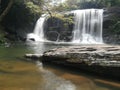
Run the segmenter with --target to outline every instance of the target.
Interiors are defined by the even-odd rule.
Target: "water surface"
[[[24,57],[23,59],[24,54],[29,53],[42,53],[45,51],[50,49],[51,48],[55,48],[63,46],[70,46],[68,45],[63,45],[48,43],[16,43],[9,46],[0,46],[0,90],[120,90],[120,84],[119,82],[109,81],[101,79],[87,75],[67,69],[62,68],[50,65],[44,65],[40,62],[28,62]]]

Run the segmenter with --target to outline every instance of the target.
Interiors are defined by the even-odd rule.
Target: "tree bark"
[[[13,4],[13,0],[10,0],[6,8],[2,13],[0,16],[0,23],[2,21],[5,16],[6,16]],[[1,4],[1,0],[0,0],[0,4]]]

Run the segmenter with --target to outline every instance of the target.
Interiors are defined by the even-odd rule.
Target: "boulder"
[[[120,46],[112,46],[104,45],[106,46],[102,45],[94,45],[96,46],[92,45],[94,46],[74,46],[59,48],[53,49],[48,51],[43,54],[42,59],[43,62],[48,62],[56,64],[58,64],[71,67],[80,69],[81,70],[96,74],[106,77],[114,78],[116,79],[120,78]]]

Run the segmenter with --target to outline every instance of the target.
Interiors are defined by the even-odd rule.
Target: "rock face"
[[[108,66],[117,66],[118,64],[119,61],[120,63],[120,48],[119,46],[114,47],[112,46],[93,46],[95,47],[91,46],[71,46],[73,47],[69,47],[59,48],[53,49],[49,51],[45,52],[43,56],[46,57],[61,58],[65,58],[67,62],[78,63],[84,62],[90,64],[88,65],[93,65],[97,64],[95,65]],[[49,61],[49,60],[50,59],[46,60]],[[119,62],[119,66],[120,64]]]
[[[43,54],[42,58],[43,62],[49,62],[57,64],[59,64],[72,67],[77,68],[81,69],[79,70],[83,70],[85,71],[94,73],[104,76],[115,78],[120,78],[120,73],[119,75],[120,71],[120,46],[105,46],[97,45],[99,46],[95,45],[97,46],[75,46],[59,48],[53,49],[48,51]]]
[[[72,38],[72,34],[74,21],[73,16],[69,15],[66,16],[62,15],[60,16],[56,16],[58,17],[54,16],[52,18],[50,17],[47,19],[44,30],[45,36],[47,40],[56,41],[66,41],[66,42],[71,40]]]
[[[104,14],[103,30],[103,39],[105,43],[114,44],[119,44],[120,46],[120,22],[119,24],[120,16],[120,9],[119,11],[120,7],[112,7],[110,8],[105,9]]]
[[[120,46],[116,46],[100,45],[93,45],[89,46],[88,45],[84,46],[73,46],[58,48],[53,49],[46,52],[42,55],[34,54],[26,54],[26,56],[25,57],[33,59],[38,58],[44,62],[44,63],[49,62],[49,63],[58,64],[66,66],[68,66],[79,69],[85,71],[100,75],[117,79],[117,80],[120,79]]]

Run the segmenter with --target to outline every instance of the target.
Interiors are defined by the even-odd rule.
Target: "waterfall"
[[[90,44],[99,43],[103,43],[102,34],[103,14],[103,10],[101,9],[86,9],[84,10],[77,10],[73,11],[75,18],[74,17],[75,21],[75,24],[73,32],[73,37],[72,42],[75,43],[79,43]]]
[[[44,14],[37,20],[33,33],[28,34],[27,36],[27,40],[41,41],[44,41],[45,40],[44,35],[44,24],[47,16],[48,15]]]

